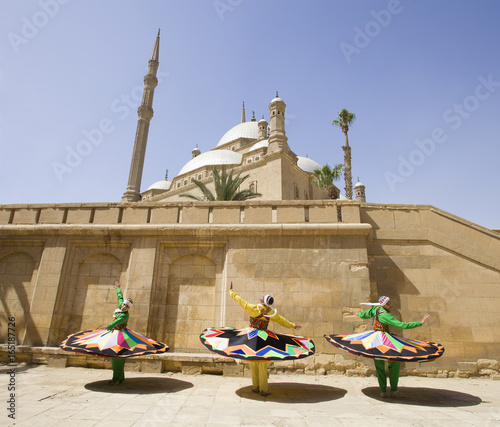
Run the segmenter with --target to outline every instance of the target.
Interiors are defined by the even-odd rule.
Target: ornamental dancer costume
[[[379,303],[361,303],[365,305],[373,305],[368,310],[360,312],[356,315],[364,319],[373,318],[373,331],[368,331],[346,335],[324,335],[325,339],[334,346],[354,354],[374,359],[378,381],[382,397],[390,397],[386,390],[387,380],[385,369],[385,361],[388,361],[388,369],[392,396],[397,397],[400,366],[400,362],[421,362],[434,360],[444,354],[444,348],[441,344],[416,340],[400,337],[389,332],[389,326],[405,329],[411,329],[423,325],[430,315],[425,315],[421,322],[402,322],[393,317],[390,313],[392,305],[388,297],[383,296],[379,299]]]
[[[200,336],[201,343],[209,350],[221,355],[238,359],[248,360],[252,376],[253,392],[259,393],[264,396],[269,395],[268,389],[267,366],[268,362],[275,361],[291,360],[308,357],[314,353],[314,343],[309,338],[285,334],[275,333],[267,329],[270,320],[290,329],[300,329],[300,325],[294,324],[278,314],[276,309],[273,305],[273,299],[269,294],[261,299],[262,304],[255,305],[246,302],[232,290],[231,283],[230,295],[251,317],[251,322],[248,328],[238,329],[224,327],[206,329]]]
[[[124,367],[126,358],[135,356],[160,353],[168,351],[168,346],[162,343],[153,340],[127,328],[127,324],[129,317],[128,309],[134,304],[131,299],[124,299],[118,282],[114,282],[118,301],[118,309],[115,310],[113,322],[104,327],[96,329],[83,331],[70,335],[61,343],[60,347],[64,350],[99,356],[112,358],[113,377],[110,384],[117,384],[124,381]]]

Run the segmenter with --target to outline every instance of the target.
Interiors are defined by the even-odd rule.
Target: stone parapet
[[[101,203],[0,205],[0,225],[84,224],[112,224],[208,224],[212,223],[227,224],[309,223],[334,223],[338,222],[349,223],[360,223],[360,205],[358,201],[304,200],[287,201],[214,202],[177,202],[165,203],[153,202],[131,203]]]

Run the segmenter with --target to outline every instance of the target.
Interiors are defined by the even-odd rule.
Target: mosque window
[[[177,184],[177,188],[180,188],[181,184],[179,181]]]
[[[257,161],[261,158],[258,156],[257,156],[255,157],[255,161]]]
[[[187,185],[188,183],[187,179],[185,180],[184,181],[184,185]]]
[[[294,185],[295,195],[295,199],[297,199],[298,201],[299,197],[299,190],[297,185],[295,183]]]
[[[252,161],[252,159],[248,159],[247,162],[247,163],[251,163]]]
[[[202,179],[202,174],[199,174],[197,179],[200,180]]]

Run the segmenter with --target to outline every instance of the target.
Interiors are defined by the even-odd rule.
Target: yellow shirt
[[[252,317],[257,317],[262,314],[258,306],[263,307],[268,310],[263,313],[267,314],[273,310],[262,304],[255,305],[257,304],[251,304],[245,301],[238,295],[232,290],[230,290],[230,294],[233,299]],[[278,314],[269,318],[284,327],[292,329],[294,328],[294,324],[290,322],[286,319]]]

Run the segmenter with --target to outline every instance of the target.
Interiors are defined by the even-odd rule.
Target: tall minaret
[[[275,152],[281,151],[285,152],[295,158],[295,163],[297,160],[296,156],[289,148],[285,131],[285,113],[286,105],[282,99],[278,97],[278,92],[276,92],[276,96],[269,105],[270,115],[270,127],[268,151],[267,154],[271,154]]]
[[[245,123],[246,122],[245,113],[245,109],[244,102],[243,100],[243,104],[241,116],[241,123]]]
[[[159,82],[156,77],[159,64],[159,50],[160,30],[159,30],[148,65],[148,71],[144,79],[144,90],[141,104],[138,109],[138,120],[128,183],[127,188],[122,198],[122,202],[138,202],[141,198],[140,189],[146,149],[148,134],[150,122],[153,116],[153,111],[152,107],[154,90]]]

